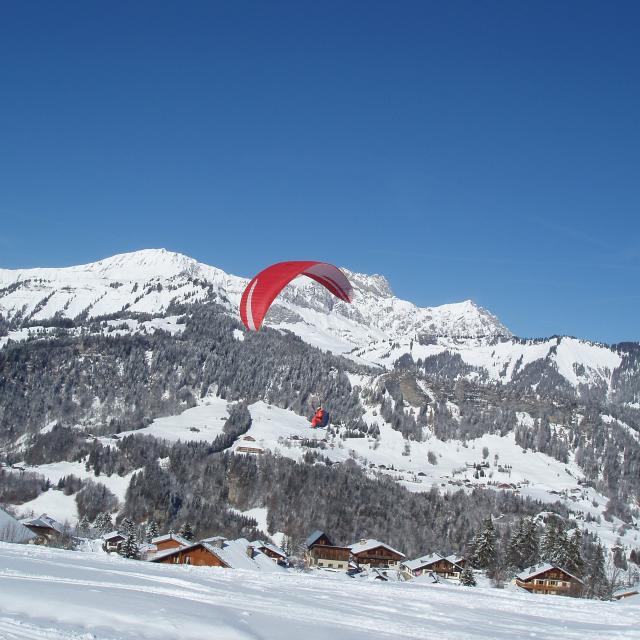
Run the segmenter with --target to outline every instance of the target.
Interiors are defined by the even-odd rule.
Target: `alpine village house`
[[[561,568],[549,563],[542,563],[528,568],[516,575],[516,584],[520,587],[530,592],[555,595],[579,595],[585,585],[580,579]]]
[[[356,543],[343,547],[334,545],[328,535],[322,531],[316,530],[306,540],[306,551],[305,558],[308,566],[345,571],[352,569],[375,568],[394,568],[405,559],[405,555],[380,541],[369,539],[363,539]]]

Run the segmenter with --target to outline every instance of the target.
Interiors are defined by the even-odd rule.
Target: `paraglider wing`
[[[304,275],[320,283],[334,295],[345,302],[352,302],[353,290],[349,281],[342,271],[333,265],[327,263],[315,261],[288,261],[274,264],[266,268],[253,278],[244,290],[240,305],[240,315],[243,323],[249,330],[258,331],[269,308],[273,301],[284,287],[296,277]]]

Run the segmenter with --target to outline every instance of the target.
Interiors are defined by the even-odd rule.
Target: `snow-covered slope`
[[[339,301],[314,282],[306,278],[297,279],[278,297],[267,317],[266,325],[294,332],[311,344],[360,361],[390,368],[403,355],[410,354],[415,361],[446,352],[460,356],[462,363],[474,370],[464,375],[504,383],[510,381],[532,363],[541,362],[553,370],[572,387],[597,387],[609,390],[613,374],[622,361],[620,354],[609,347],[571,338],[525,341],[514,339],[511,333],[494,315],[470,301],[423,308],[395,297],[384,276],[362,274],[345,270],[354,286],[355,296],[351,305]],[[58,317],[78,320],[123,312],[135,312],[164,315],[171,302],[190,303],[212,299],[236,314],[241,294],[247,282],[245,278],[234,276],[180,254],[158,249],[117,255],[91,264],[65,268],[44,268],[0,271],[0,314],[15,325],[7,337],[0,338],[0,348],[10,339],[21,340],[30,335],[19,326]]]
[[[505,590],[427,584],[420,581],[379,583],[351,579],[342,574],[284,572],[258,575],[254,572],[145,563],[97,554],[0,544],[0,637],[10,640],[45,638],[52,640],[172,639],[195,640],[214,637],[221,640],[286,640],[292,638],[323,640],[330,637],[347,640],[404,638],[503,639],[534,637],[567,639],[636,638],[640,617],[640,604],[635,599],[612,603],[574,599],[568,608],[566,598],[555,596],[534,596],[511,587]]]

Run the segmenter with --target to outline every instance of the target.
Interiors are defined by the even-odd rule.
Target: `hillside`
[[[215,631],[215,637],[227,640],[304,638],[374,639],[444,637],[452,640],[465,638],[508,639],[532,635],[565,639],[635,638],[640,620],[640,605],[633,602],[606,603],[575,599],[568,608],[566,598],[554,596],[537,597],[511,591],[426,584],[417,580],[407,583],[375,583],[354,580],[343,575],[300,574],[295,572],[262,574],[246,571],[149,564],[92,554],[23,547],[0,543],[0,637],[12,640],[40,637],[52,640],[130,638],[201,640]]]
[[[196,505],[193,488],[202,484],[198,472],[215,475],[230,464],[226,456],[249,443],[258,456],[290,459],[294,465],[277,471],[303,478],[306,465],[324,465],[334,476],[342,468],[358,468],[366,495],[393,494],[386,481],[426,502],[434,488],[452,500],[464,493],[467,512],[453,535],[444,522],[433,524],[433,540],[441,526],[447,545],[461,549],[486,510],[510,518],[551,509],[613,546],[640,547],[637,506],[640,492],[640,347],[634,344],[602,345],[570,337],[524,340],[516,337],[489,312],[469,301],[424,309],[395,297],[383,276],[348,273],[356,292],[352,306],[336,300],[314,283],[300,278],[284,291],[267,316],[267,328],[258,334],[246,334],[237,320],[237,305],[246,280],[165,250],[147,250],[64,269],[0,270],[0,436],[6,463],[28,469],[22,481],[14,470],[5,470],[20,486],[9,501],[22,513],[47,511],[72,521],[80,517],[74,493],[45,488],[42,478],[56,484],[69,474],[108,487],[121,512],[141,521],[152,512],[168,527],[192,517],[205,526],[226,526],[231,535],[244,525],[232,514],[269,507],[268,489],[248,488],[247,481],[200,487],[210,501],[206,509]],[[284,492],[279,500],[300,517],[297,523],[269,508],[269,531],[304,536],[304,527],[324,526],[335,519],[327,503],[303,514],[294,494]],[[130,483],[139,473],[159,474],[151,464],[161,461],[167,492],[132,494]],[[331,423],[326,431],[311,432],[307,419],[320,402],[331,412]],[[385,532],[409,551],[423,552],[408,526]],[[384,512],[359,522],[373,536],[386,528]],[[350,505],[342,516],[348,521],[365,517]],[[361,533],[335,521],[344,538]],[[220,506],[231,515],[204,522]],[[245,469],[254,483],[259,466]],[[351,502],[347,491],[335,499]]]

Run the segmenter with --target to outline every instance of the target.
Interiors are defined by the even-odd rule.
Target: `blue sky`
[[[274,260],[313,258],[387,276],[397,294],[425,306],[470,298],[494,312],[519,336],[568,334],[609,342],[640,339],[640,4],[636,2],[455,2],[299,2],[3,3],[0,15],[0,267],[64,266],[141,248],[166,247],[247,277]]]

